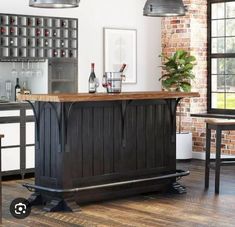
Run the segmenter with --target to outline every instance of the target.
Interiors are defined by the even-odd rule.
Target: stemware
[[[18,74],[17,70],[16,69],[16,65],[14,61],[12,63],[12,70],[11,71],[12,77],[17,78]]]
[[[30,63],[28,60],[27,64],[28,63],[26,72],[25,73],[26,77],[30,78],[32,76],[32,72],[30,68]]]
[[[43,73],[39,63],[39,60],[37,63],[36,76],[37,77],[42,77],[43,75]]]
[[[22,78],[26,76],[26,71],[24,67],[24,62],[22,62],[21,66],[21,70],[20,75]]]
[[[35,69],[34,67],[34,63],[32,63],[31,66],[31,75],[32,77],[36,77],[37,71],[36,67]]]

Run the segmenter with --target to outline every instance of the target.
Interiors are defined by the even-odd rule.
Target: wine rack
[[[29,59],[34,58],[38,59],[42,58],[51,59],[59,59],[63,58],[70,59],[76,59],[78,55],[78,20],[73,18],[62,18],[38,16],[21,15],[5,14],[0,14],[0,58],[19,58],[17,59],[25,58]]]

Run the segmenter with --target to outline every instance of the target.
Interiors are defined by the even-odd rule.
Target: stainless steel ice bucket
[[[104,87],[106,87],[108,93],[120,93],[122,89],[122,81],[124,80],[125,76],[120,72],[106,72],[103,78],[103,82],[102,82]]]

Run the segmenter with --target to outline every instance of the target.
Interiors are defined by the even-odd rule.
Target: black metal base
[[[35,192],[35,193],[32,194],[28,199],[29,202],[31,206],[34,206],[43,205],[43,201],[42,197],[40,193]]]
[[[43,209],[44,211],[51,212],[57,212],[61,211],[68,212],[72,212],[72,210],[68,205],[66,201],[62,199],[54,199],[46,203],[46,205]]]
[[[174,182],[171,186],[169,190],[170,193],[179,194],[183,194],[187,193],[187,190],[185,186],[183,186],[177,182]]]
[[[171,193],[182,194],[186,193],[186,188],[175,181],[176,180],[181,178],[181,177],[189,175],[190,171],[178,170],[175,173],[162,175],[160,176],[146,178],[129,180],[127,181],[107,183],[108,184],[95,185],[84,187],[68,189],[57,189],[35,185],[23,184],[28,190],[34,192],[29,199],[30,205],[46,205],[42,210],[49,212],[54,212],[61,211],[70,212],[74,210],[70,207],[71,202],[75,203],[75,201],[80,203],[82,201],[89,201],[93,199],[95,201],[112,198],[112,196],[116,195],[116,197],[123,197],[127,194],[129,189],[130,194],[134,194],[141,193],[148,191],[152,191],[157,189],[157,185],[156,182],[160,182],[158,184],[163,184],[162,189],[165,184],[165,186],[170,184],[170,188],[169,190]],[[76,203],[76,212],[79,207]],[[129,185],[135,186],[135,190]],[[143,184],[144,186],[145,189],[143,191]]]

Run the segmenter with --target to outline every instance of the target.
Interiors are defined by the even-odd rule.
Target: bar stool
[[[2,222],[2,191],[1,176],[1,139],[5,136],[0,134],[0,225]]]
[[[235,130],[235,121],[233,120],[223,120],[211,119],[207,119],[206,122],[206,153],[205,174],[205,189],[209,189],[209,176],[210,168],[216,167],[215,168],[215,193],[219,195],[220,175],[220,167],[222,166],[235,165],[235,159],[221,159],[221,139],[222,131],[227,130],[232,131],[230,130]],[[216,131],[216,155],[215,164],[213,165],[212,166],[210,156],[211,138],[211,129],[217,130]]]

